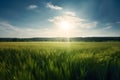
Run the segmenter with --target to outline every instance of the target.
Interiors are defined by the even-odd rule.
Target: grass
[[[0,80],[120,80],[120,42],[69,42],[71,43],[65,42],[67,43],[63,42],[1,42],[0,45]]]

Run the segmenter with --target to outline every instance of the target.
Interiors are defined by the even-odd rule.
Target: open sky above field
[[[18,37],[22,38],[23,37],[91,37],[96,36],[100,37],[107,36],[120,36],[120,0],[0,0],[0,37]]]

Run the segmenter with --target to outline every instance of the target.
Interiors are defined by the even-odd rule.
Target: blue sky
[[[27,37],[92,37],[99,36],[97,37],[112,36],[120,36],[120,0],[0,0],[0,37],[16,37],[20,38]]]

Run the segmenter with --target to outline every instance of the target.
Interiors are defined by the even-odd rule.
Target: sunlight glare
[[[62,21],[61,23],[60,21],[60,28],[63,30],[68,31],[70,28],[70,23],[66,21]]]

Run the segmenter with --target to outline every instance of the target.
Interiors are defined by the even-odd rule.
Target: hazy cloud
[[[80,24],[81,26],[79,27],[90,29],[88,28],[93,28],[97,26],[98,22],[94,21],[95,22],[87,22]]]
[[[104,28],[103,29],[103,30],[107,30],[112,28],[112,26],[108,26]]]
[[[73,12],[67,11],[69,12],[64,12],[64,14],[71,16],[76,16],[75,12]]]
[[[63,8],[59,6],[55,5],[53,5],[53,4],[49,2],[49,3],[46,4],[47,7],[51,9],[58,10],[62,10]]]
[[[115,22],[119,24],[120,22],[119,20],[118,22]]]
[[[47,20],[55,24],[56,25],[60,23],[62,21],[66,21],[70,23],[73,27],[86,28],[91,28],[96,27],[97,23],[98,22],[88,22],[87,20],[80,18],[76,16],[75,12],[65,12],[64,14],[60,16],[56,16],[50,19]]]
[[[32,28],[27,28],[29,27],[24,28],[20,28],[17,26],[15,26],[7,22],[0,22],[0,37],[19,37],[23,38],[32,37],[43,37],[48,36],[46,37],[54,35],[56,33],[55,30],[44,28],[41,29],[40,27],[39,29],[37,28],[38,29]]]
[[[28,9],[32,10],[38,8],[38,6],[33,4],[31,5],[30,6],[29,4]]]
[[[11,30],[17,31],[19,29],[14,26],[6,22],[0,22],[0,29]]]
[[[106,23],[105,26],[107,26],[111,25],[111,23]]]
[[[67,35],[64,33],[64,32],[54,28],[42,28],[42,29],[40,28],[36,28],[38,29],[34,28],[30,28],[28,27],[24,28],[20,28],[17,26],[15,26],[9,23],[5,22],[0,22],[0,37],[17,37],[21,38],[36,37],[62,37]],[[109,30],[105,30],[108,29],[112,28],[112,26],[108,26],[103,29],[89,29],[91,30],[87,29],[84,29],[80,28],[71,30],[70,33],[70,37],[76,37],[74,36],[80,37],[80,36],[84,37],[88,36],[86,37],[91,36],[89,37],[98,36],[109,36],[114,35],[119,36],[119,32],[113,33],[112,34]],[[84,23],[84,27],[86,26],[91,28],[91,26],[96,26],[97,22],[93,22],[89,23]],[[81,25],[83,25],[82,22]],[[52,22],[54,22],[53,20]]]

